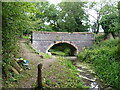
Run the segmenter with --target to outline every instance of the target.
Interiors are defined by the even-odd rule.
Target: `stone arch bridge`
[[[48,53],[49,49],[53,47],[55,45],[64,43],[68,44],[73,47],[73,50],[71,50],[75,53],[73,54],[76,54],[82,50],[83,48],[88,47],[92,45],[95,39],[94,38],[94,34],[89,32],[75,32],[71,33],[65,32],[47,32],[33,31],[32,36],[32,47],[38,52]]]

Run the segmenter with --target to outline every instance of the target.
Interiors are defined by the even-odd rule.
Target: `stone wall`
[[[94,35],[93,33],[85,32],[75,32],[71,33],[63,32],[42,32],[34,31],[32,35],[32,44],[33,48],[39,52],[44,52],[44,53],[48,52],[49,48],[53,46],[54,44],[58,43],[62,43],[62,42],[70,44],[77,49],[77,53],[81,51],[82,49],[82,48],[91,46],[93,43],[94,39]]]

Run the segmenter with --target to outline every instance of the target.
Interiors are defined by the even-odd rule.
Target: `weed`
[[[96,73],[100,79],[105,80],[103,81],[110,85],[117,89],[119,88],[120,83],[119,79],[120,75],[119,69],[120,67],[120,63],[119,59],[120,57],[118,53],[118,44],[119,46],[118,40],[107,40],[105,41],[100,43],[93,46],[93,47],[86,49],[82,52],[79,55],[78,53],[78,57],[80,61],[84,61],[92,64],[94,67]]]
[[[58,58],[58,62],[55,62],[55,63],[50,66],[52,67],[46,68],[48,69],[43,72],[44,83],[44,87],[46,88],[50,87],[48,88],[86,88],[88,87],[84,87],[82,83],[81,84],[80,79],[77,75],[77,70],[75,70],[75,66],[73,65],[72,64],[69,60],[66,60],[66,59],[62,57],[58,57],[57,60]]]
[[[58,43],[60,44],[55,44],[52,48],[51,47],[49,51],[54,55],[63,56],[71,56],[75,54],[75,52],[74,54],[75,48],[74,47],[66,43]]]
[[[31,39],[31,35],[23,35],[22,38],[27,39]]]
[[[46,53],[41,53],[43,52],[39,53],[39,55],[44,59],[48,59],[52,57],[48,54]]]

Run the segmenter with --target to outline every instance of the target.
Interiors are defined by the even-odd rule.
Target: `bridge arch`
[[[72,46],[76,49],[76,53],[80,52],[81,51],[83,47],[88,47],[92,46],[93,43],[95,39],[94,36],[94,34],[89,32],[75,32],[71,33],[65,32],[47,32],[33,31],[32,36],[32,47],[38,52],[42,52],[44,53],[48,52],[49,49],[53,46],[59,43],[66,43]]]
[[[73,52],[74,54],[78,54],[79,51],[77,46],[69,41],[53,41],[55,42],[48,46],[48,47],[46,51],[47,54],[51,48],[56,45],[61,44],[67,44],[71,46],[73,48],[74,48]]]

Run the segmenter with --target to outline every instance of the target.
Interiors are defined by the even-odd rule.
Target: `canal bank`
[[[77,57],[75,56],[71,57],[63,57],[66,59],[71,60],[73,65],[76,67],[79,72],[77,75],[79,76],[77,77],[80,77],[81,82],[83,82],[85,86],[89,86],[90,87],[89,90],[95,90],[93,89],[98,90],[115,90],[113,88],[108,85],[106,85],[103,81],[98,78],[96,72],[95,74],[94,69],[90,64],[83,62],[78,61]]]

